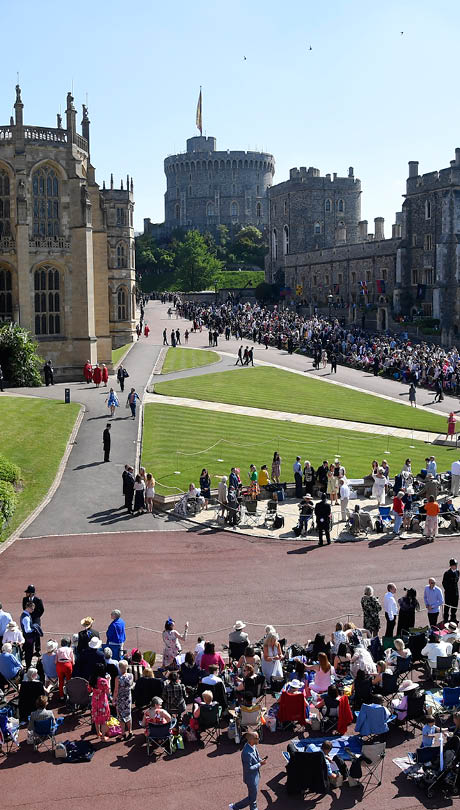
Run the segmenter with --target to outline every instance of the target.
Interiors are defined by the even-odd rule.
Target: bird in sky
[[[404,33],[403,31],[400,32],[402,36]]]
[[[312,46],[310,44],[309,48],[310,52],[312,50]]]
[[[247,60],[246,56],[244,56],[243,59],[245,62]]]

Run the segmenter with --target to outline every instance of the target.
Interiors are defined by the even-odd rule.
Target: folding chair
[[[324,699],[324,705],[320,711],[320,728],[321,734],[328,735],[336,729],[338,721],[339,702],[338,698],[334,699],[328,706],[327,694]]]
[[[408,697],[406,717],[404,721],[405,730],[408,731],[409,725],[414,733],[418,729],[420,732],[425,721],[424,719],[425,715],[425,695],[410,695],[409,693]]]
[[[241,738],[243,733],[249,729],[254,730],[258,732],[260,741],[263,741],[263,735],[264,723],[262,719],[266,711],[259,704],[255,704],[253,707],[241,706],[236,716],[237,725],[239,729]]]
[[[442,704],[445,709],[457,709],[460,705],[460,687],[443,687],[443,693]]]
[[[395,638],[390,636],[391,637],[384,637],[382,638],[382,642],[383,650],[385,653],[387,649],[395,649],[394,644]]]
[[[304,729],[307,719],[309,715],[309,711],[304,692],[292,692],[282,691],[279,701],[279,709],[277,719],[279,722],[284,724],[285,728],[290,728],[295,729],[296,725],[300,725]]]
[[[65,684],[64,688],[66,699],[66,705],[74,718],[78,710],[81,711],[80,718],[89,706],[91,701],[91,697],[88,691],[88,687],[89,683],[86,679],[78,677],[73,677]]]
[[[149,651],[144,652],[143,655],[144,660],[148,663],[151,668],[154,666],[156,658],[156,652],[154,652],[149,650]]]
[[[41,721],[34,722],[33,735],[33,746],[35,751],[38,751],[42,745],[48,750],[54,751],[55,746],[55,736],[57,731],[64,721],[63,717],[56,720],[49,718]]]
[[[393,524],[390,514],[391,510],[391,506],[378,506],[379,513],[384,529],[387,530],[392,528]]]
[[[260,514],[257,509],[257,501],[248,500],[243,503],[245,512],[244,521],[248,526],[253,527],[257,527],[259,524],[259,516]]]
[[[452,654],[448,656],[438,656],[436,660],[436,668],[430,668],[431,676],[435,682],[445,679],[447,675],[452,669],[454,657]]]
[[[19,730],[19,724],[13,716],[13,712],[10,705],[0,709],[0,748],[3,754],[6,756],[12,751],[14,745],[18,750],[19,746],[18,738]]]
[[[264,521],[264,527],[269,528],[269,524],[273,528],[275,520],[277,516],[277,512],[278,502],[275,500],[268,500],[267,503]]]
[[[171,753],[170,739],[172,734],[172,730],[175,726],[177,721],[174,718],[171,722],[164,724],[157,724],[149,723],[147,727],[146,745],[147,751],[147,755],[150,756],[151,749],[156,752],[158,750],[166,755]]]
[[[381,693],[388,707],[389,703],[390,705],[392,699],[397,692],[398,688],[398,677],[396,673],[382,672],[382,684]]]
[[[382,784],[383,771],[386,749],[386,743],[376,743],[372,744],[363,744],[362,749],[363,758],[360,762],[364,772],[360,781],[364,788],[363,794],[370,785],[374,785],[374,789]],[[366,763],[366,759],[371,761]]]
[[[213,742],[217,745],[220,739],[220,721],[222,709],[218,703],[208,704],[202,703],[200,706],[200,714],[198,719],[199,731],[201,736],[201,740],[205,746],[207,742]]]
[[[229,664],[233,661],[238,661],[241,656],[244,655],[246,649],[248,645],[247,642],[234,642],[230,641],[228,650],[229,660]]]
[[[412,656],[410,656],[403,658],[399,656],[397,657],[394,672],[397,678],[399,686],[403,680],[407,677],[407,674],[412,672]]]

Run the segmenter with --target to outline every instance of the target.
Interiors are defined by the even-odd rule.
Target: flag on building
[[[202,91],[200,86],[200,88],[199,98],[198,100],[196,114],[196,125],[200,132],[200,135],[202,135]]]
[[[367,285],[365,281],[360,281],[361,289],[361,294],[365,295],[369,294],[368,293]]]
[[[382,279],[377,279],[376,281],[376,285],[377,293],[381,294],[385,294],[385,281]]]

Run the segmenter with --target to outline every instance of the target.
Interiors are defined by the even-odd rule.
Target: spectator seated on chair
[[[320,708],[321,714],[326,718],[337,718],[339,709],[339,699],[338,690],[335,684],[331,684],[328,689],[327,693],[323,697],[323,704]]]
[[[306,747],[306,753],[322,752],[325,759],[329,784],[331,788],[340,787],[344,779],[347,779],[348,773],[345,764],[341,758],[337,756],[331,757],[330,753],[333,747],[330,740],[325,740],[320,747],[312,743]]]
[[[201,680],[202,683],[208,686],[212,686],[218,683],[223,683],[222,678],[217,674],[219,670],[217,664],[211,664],[208,670],[208,674],[204,676]]]
[[[52,719],[54,724],[55,719],[54,714],[51,710],[47,709],[48,701],[49,699],[47,695],[41,695],[36,699],[35,710],[31,712],[28,727],[29,731],[35,731],[35,723],[47,720]]]
[[[154,677],[153,670],[149,667],[145,667],[142,675],[135,683],[133,693],[133,700],[137,709],[142,709],[144,706],[149,705],[154,697],[161,697],[163,693],[164,683],[162,679]]]
[[[325,652],[319,652],[318,657],[319,664],[314,681],[310,683],[310,690],[320,694],[326,692],[331,683],[334,676],[334,670],[329,661]]]
[[[229,634],[229,644],[245,644],[246,648],[250,643],[248,635],[246,632],[243,632],[246,625],[242,620],[237,620],[234,625],[233,630]]]
[[[243,678],[236,677],[236,692],[248,692],[255,696],[256,691],[257,687],[257,677],[254,673],[254,670],[251,664],[246,664],[243,668]]]
[[[406,660],[411,658],[411,651],[405,647],[404,641],[400,638],[396,638],[393,643],[394,647],[393,649],[389,648],[385,651],[385,656],[388,663],[393,666],[396,666],[398,659]]]
[[[421,652],[422,656],[425,656],[431,669],[436,669],[438,657],[445,657],[451,655],[452,651],[452,644],[441,639],[439,634],[432,632],[429,637],[428,643],[424,647]]]
[[[58,643],[53,640],[49,640],[46,645],[46,652],[41,657],[41,664],[43,669],[45,686],[47,686],[51,683],[56,683],[58,678],[56,668],[56,651],[58,648]]]
[[[319,661],[319,653],[324,653],[329,658],[331,650],[331,643],[325,641],[325,634],[317,633],[314,639],[308,643],[306,653],[307,658],[309,662],[315,662]]]
[[[397,716],[397,719],[400,723],[406,719],[408,706],[408,694],[411,693],[415,694],[420,688],[418,684],[408,679],[407,679],[402,682],[397,692],[403,695],[400,697],[395,698],[392,702],[393,709]]]
[[[353,687],[353,708],[355,712],[360,710],[363,703],[371,703],[372,699],[372,678],[363,670],[359,670],[354,680]]]
[[[344,643],[340,643],[336,654],[334,658],[334,663],[333,663],[336,676],[340,677],[344,677],[350,673],[351,655],[348,644]]]
[[[258,481],[259,487],[264,488],[268,487],[271,483],[269,477],[267,465],[262,465],[258,477]]]
[[[460,632],[456,622],[447,622],[444,626],[444,631],[448,631],[443,634],[442,639],[443,641],[451,643],[453,645],[460,642]]]
[[[165,725],[171,722],[172,719],[170,714],[162,708],[163,704],[163,700],[159,697],[154,697],[151,702],[149,708],[145,710],[141,724],[145,729],[145,735],[148,736],[148,728],[149,724],[160,725]]]
[[[133,675],[134,683],[142,676],[144,668],[149,665],[147,661],[143,658],[141,651],[137,648],[133,648],[128,658],[130,666],[130,671]],[[111,659],[110,663],[114,663],[116,666],[117,662],[113,659]],[[104,650],[104,654],[107,652]]]
[[[164,684],[163,693],[163,699],[166,709],[169,713],[177,715],[178,719],[186,711],[186,693],[184,685],[179,680],[178,672],[174,671],[168,673],[168,678]]]
[[[19,719],[21,723],[25,723],[31,713],[35,710],[38,697],[47,694],[47,690],[42,682],[38,680],[38,672],[36,668],[30,667],[27,671],[26,675],[21,684],[19,691],[18,705],[19,711]]]
[[[393,674],[393,670],[387,662],[382,660],[377,662],[377,672],[372,678],[372,684],[374,693],[380,693],[382,686],[382,677],[384,673]]]
[[[205,727],[207,722],[212,716],[213,720],[216,716],[215,707],[219,706],[218,702],[214,700],[213,694],[210,690],[206,690],[202,693],[200,702],[195,703],[192,712],[192,717],[190,723],[191,728],[198,732],[198,738],[200,727]],[[218,719],[218,714],[216,719]]]
[[[363,670],[367,675],[372,675],[376,674],[376,666],[369,651],[365,647],[360,644],[360,645],[356,647],[350,663],[350,672],[355,678],[359,670]]]
[[[297,723],[305,727],[308,711],[308,707],[306,702],[305,693],[300,682],[292,681],[289,685],[289,691],[287,688],[282,691],[279,700],[279,708],[277,718],[280,723]]]
[[[204,652],[201,658],[200,666],[202,670],[208,672],[210,665],[217,665],[221,673],[225,668],[225,663],[223,658],[221,654],[215,652],[215,646],[214,642],[205,642]]]
[[[362,704],[356,724],[355,731],[361,736],[371,736],[384,734],[389,731],[388,722],[390,716],[390,712],[383,704],[383,699],[380,695],[376,695],[371,704]]]
[[[23,670],[21,662],[12,652],[12,643],[7,642],[2,645],[2,651],[0,654],[0,685],[6,686],[7,681],[14,681],[19,678]]]
[[[339,621],[336,624],[336,629],[332,632],[331,637],[331,653],[336,655],[340,644],[347,644],[347,637],[344,631],[343,627],[343,623]]]
[[[242,671],[245,664],[251,664],[254,670],[256,676],[259,672],[261,664],[261,660],[259,655],[255,654],[253,646],[248,646],[243,654],[240,658],[237,665],[238,669]]]
[[[288,684],[290,680],[291,681],[296,680],[300,682],[305,685],[306,683],[308,686],[308,677],[306,674],[306,665],[300,660],[295,660],[294,664],[294,668],[293,672],[288,675]]]
[[[187,652],[183,663],[181,664],[180,671],[180,675],[181,681],[186,688],[196,688],[200,680],[201,674],[201,669],[195,662],[194,656],[192,652]]]

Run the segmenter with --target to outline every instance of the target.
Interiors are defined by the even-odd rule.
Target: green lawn
[[[279,451],[282,459],[281,480],[293,480],[292,465],[297,454],[301,455],[302,462],[307,458],[317,468],[324,459],[332,460],[339,454],[349,477],[361,477],[370,471],[372,459],[388,458],[391,473],[399,472],[406,458],[411,457],[413,469],[423,468],[426,455],[434,449],[421,442],[384,437],[350,431],[342,431],[265,419],[183,407],[148,403],[145,408],[142,464],[156,477],[158,494],[176,494],[178,489],[185,490],[191,481],[197,485],[202,467],[207,467],[211,475],[229,474],[231,466],[240,467],[242,480],[246,484],[249,466],[252,462],[259,468],[265,462],[270,468],[274,450]],[[449,469],[458,454],[456,450],[437,446],[434,450],[440,471]],[[217,486],[218,481],[215,477],[212,482]]]
[[[248,270],[235,271],[222,271],[216,278],[218,289],[228,289],[233,288],[237,289],[249,286],[254,289],[265,280],[265,274],[263,270],[257,270],[253,271]]]
[[[177,348],[170,347],[166,354],[162,369],[163,374],[169,373],[191,368],[203,366],[219,361],[219,356],[216,352],[197,349],[191,349],[176,347]]]
[[[122,346],[116,349],[112,349],[112,364],[115,366],[119,363],[120,359],[132,343],[130,343]]]
[[[6,531],[6,536],[16,529],[27,516],[41,501],[46,494],[53,481],[79,411],[79,405],[72,403],[66,405],[61,401],[16,397],[0,397],[0,429],[2,453],[21,468],[24,489],[20,492],[17,507],[11,522]]]
[[[425,411],[421,408],[415,409],[365,393],[337,386],[312,378],[269,367],[250,367],[223,372],[155,384],[155,393],[171,396],[179,396],[215,402],[220,402],[311,415],[442,433],[446,432],[447,419]]]

